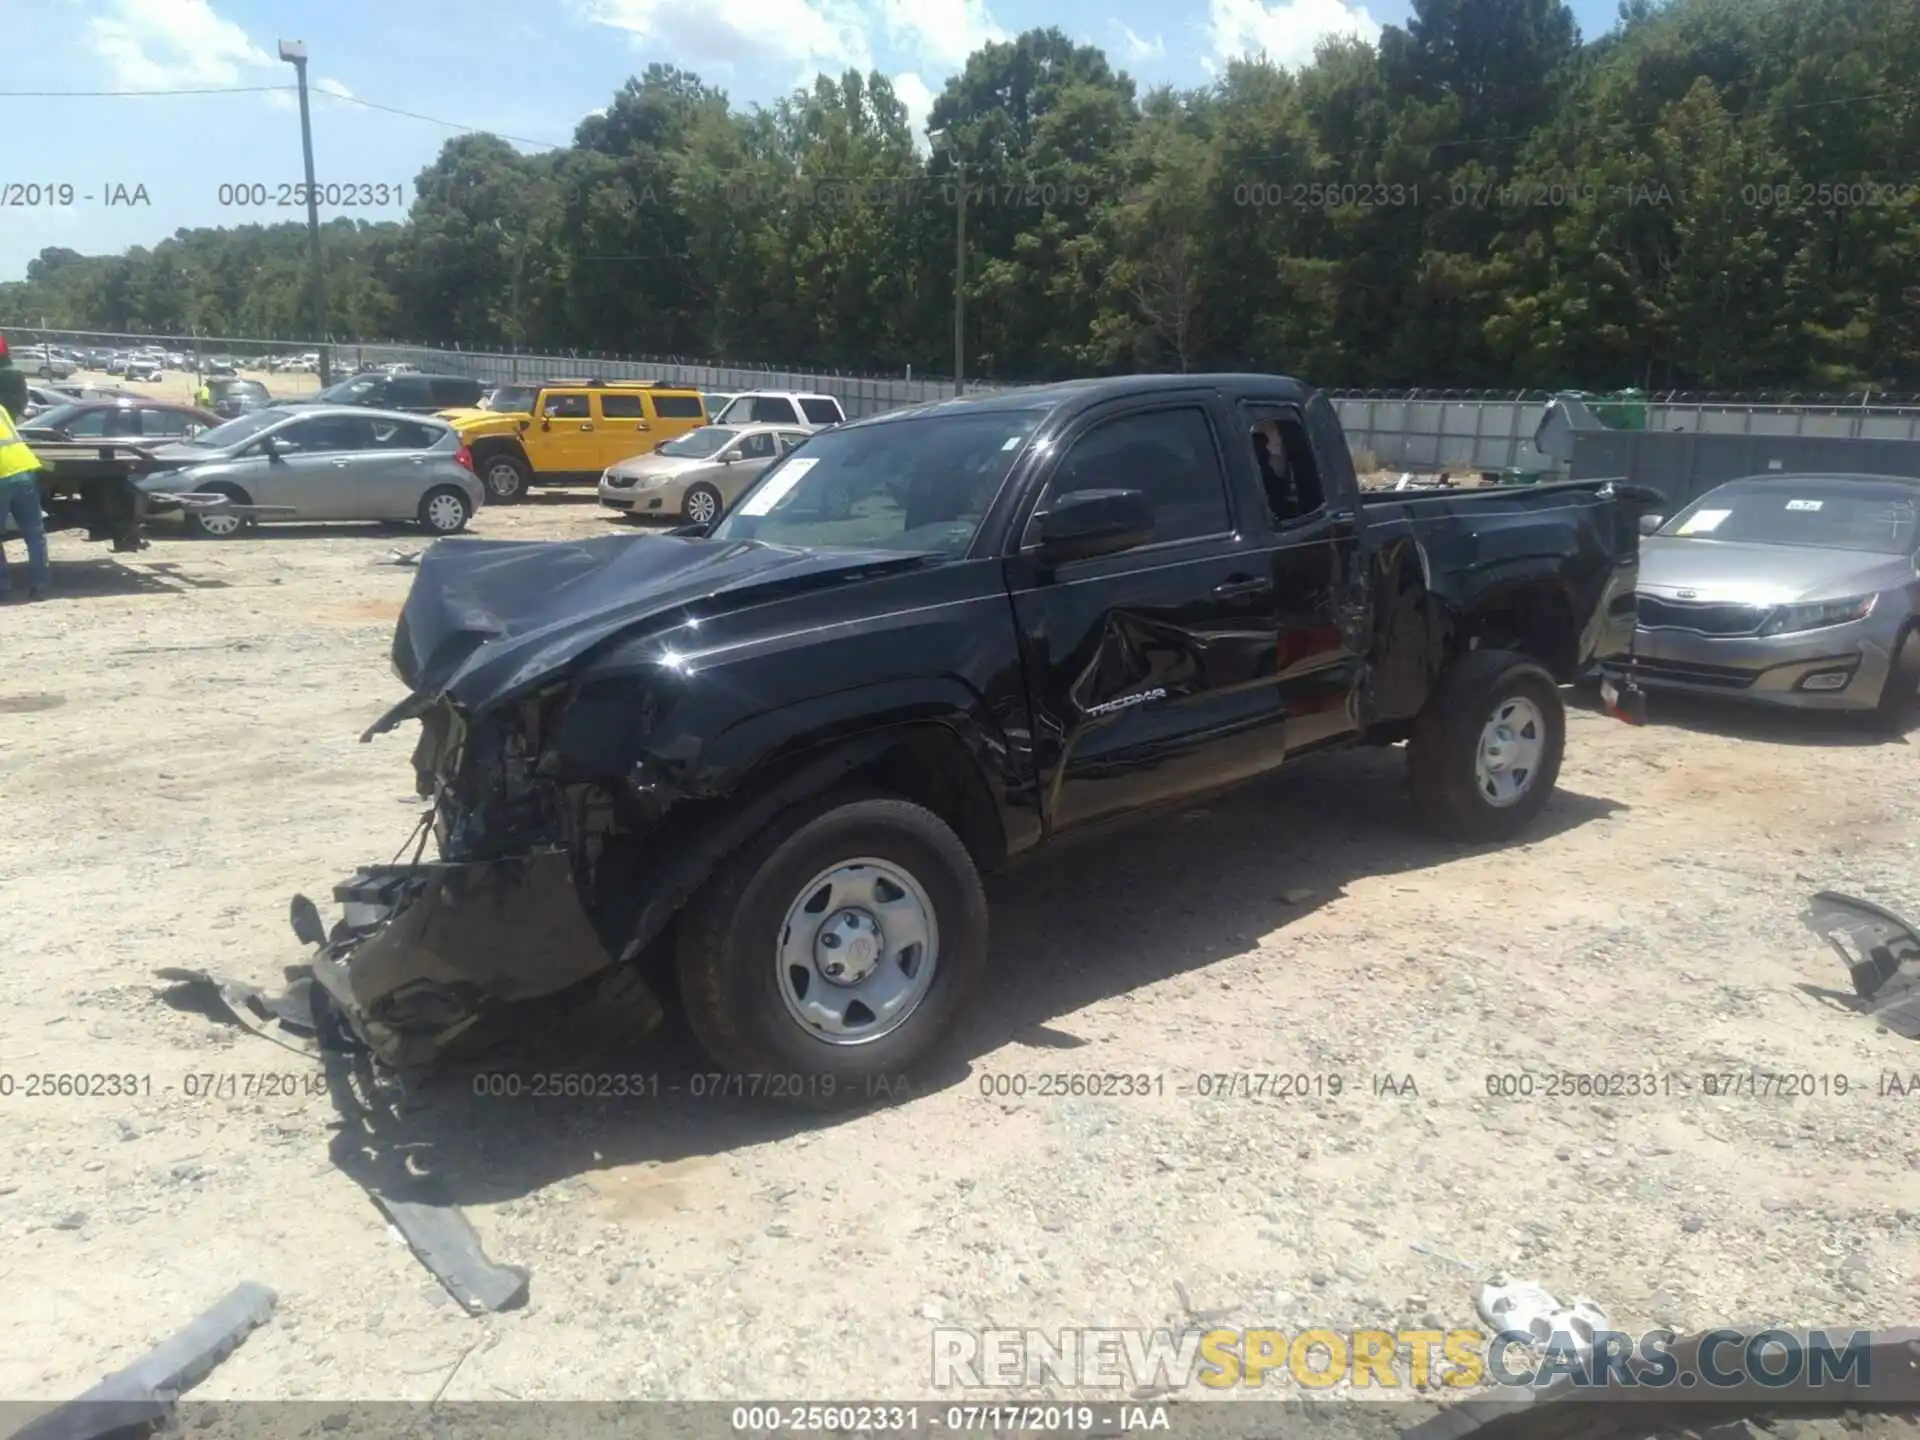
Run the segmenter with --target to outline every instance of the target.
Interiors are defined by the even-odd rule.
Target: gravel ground
[[[1920,1100],[1882,1097],[1883,1076],[1920,1071],[1920,1050],[1849,1011],[1844,970],[1796,920],[1807,893],[1830,886],[1920,913],[1920,792],[1912,743],[1874,741],[1846,723],[1762,717],[1664,701],[1645,730],[1575,709],[1561,792],[1527,844],[1466,852],[1415,836],[1392,751],[1330,755],[1161,822],[1074,846],[992,883],[995,976],[946,1073],[895,1104],[831,1120],[691,1094],[701,1063],[677,1030],[636,1045],[588,1016],[553,1061],[658,1077],[658,1096],[603,1101],[481,1098],[459,1077],[423,1091],[399,1128],[344,1127],[308,1061],[163,1000],[157,969],[186,965],[272,987],[298,955],[285,904],[397,849],[413,822],[409,736],[357,737],[398,696],[385,653],[412,571],[379,563],[421,536],[346,526],[285,529],[226,543],[163,538],[136,557],[55,536],[56,599],[1,611],[0,772],[8,820],[0,855],[0,1070],[11,1076],[0,1201],[0,1396],[48,1400],[79,1392],[249,1277],[277,1288],[282,1308],[196,1394],[305,1401],[930,1396],[931,1332],[944,1327],[1474,1325],[1475,1273],[1500,1267],[1600,1301],[1623,1329],[1762,1320],[1792,1325],[1912,1323],[1920,1284]],[[534,1272],[526,1309],[471,1319],[413,1261],[352,1176],[427,1155],[499,1259]],[[527,538],[604,533],[602,511],[571,496],[480,515],[478,534]],[[1703,1094],[1703,1075],[1755,1071],[1817,1076],[1810,1097]],[[126,1074],[137,1095],[28,1098],[28,1074]],[[1606,1098],[1547,1096],[1552,1072],[1649,1076]],[[1133,1096],[1042,1095],[1045,1075],[1135,1075]],[[1532,1099],[1491,1097],[1487,1076],[1535,1075]],[[1305,1095],[1211,1077],[1290,1075]],[[259,1073],[287,1074],[292,1093],[244,1094]]]

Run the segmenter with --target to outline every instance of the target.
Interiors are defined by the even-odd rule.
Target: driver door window
[[[1142,490],[1154,508],[1155,524],[1151,543],[1158,544],[1229,534],[1232,530],[1225,477],[1206,413],[1196,406],[1125,415],[1096,425],[1073,442],[1047,485],[1027,534],[1027,545],[1038,542],[1038,518],[1054,498],[1080,490],[1127,489]]]
[[[736,458],[749,461],[762,461],[772,459],[776,452],[774,436],[767,432],[760,432],[743,437],[737,444],[734,451]]]
[[[83,412],[72,419],[64,428],[66,433],[76,438],[96,438],[105,436],[110,412],[105,407]]]

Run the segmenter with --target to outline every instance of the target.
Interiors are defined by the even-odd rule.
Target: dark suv
[[[370,373],[355,376],[325,389],[313,398],[317,402],[428,414],[451,408],[477,407],[485,388],[480,380],[456,375],[404,373],[400,374]]]

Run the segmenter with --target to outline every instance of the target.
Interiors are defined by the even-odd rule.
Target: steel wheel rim
[[[214,513],[201,516],[200,523],[204,530],[211,535],[222,538],[230,536],[238,532],[242,524],[241,518],[235,515]]]
[[[706,523],[712,520],[716,509],[714,497],[705,491],[696,491],[688,496],[685,503],[687,518],[694,523]]]
[[[1483,728],[1476,751],[1475,768],[1476,788],[1482,800],[1498,809],[1518,804],[1533,789],[1545,751],[1547,723],[1541,708],[1524,696],[1509,696],[1498,703]]]
[[[442,531],[457,530],[464,519],[464,508],[456,498],[450,495],[440,495],[431,498],[428,503],[428,519],[432,528]]]
[[[490,467],[487,473],[489,491],[497,497],[505,498],[517,493],[521,483],[518,471],[510,465],[501,463]]]
[[[860,857],[824,869],[800,889],[787,910],[775,947],[776,980],[789,1016],[813,1038],[838,1048],[869,1044],[897,1031],[918,1011],[930,991],[938,963],[938,927],[933,904],[919,881],[899,866],[878,858]],[[836,978],[825,971],[836,963],[843,969]]]

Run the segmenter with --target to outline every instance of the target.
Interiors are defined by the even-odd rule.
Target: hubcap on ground
[[[463,518],[463,508],[457,500],[448,495],[435,496],[429,503],[428,510],[429,521],[433,528],[439,530],[453,530],[458,528]]]
[[[788,911],[778,941],[776,960],[781,996],[791,1017],[816,1038],[833,1045],[867,1044],[897,1030],[918,1009],[932,985],[938,958],[937,924],[930,898],[912,875],[886,861],[864,857],[830,867],[803,887]]]
[[[695,523],[706,523],[712,520],[716,508],[712,496],[704,492],[695,492],[686,498],[686,511],[688,519]]]
[[[1546,722],[1539,708],[1529,699],[1515,696],[1501,701],[1483,728],[1476,757],[1476,784],[1482,798],[1492,805],[1503,808],[1516,803],[1531,791],[1546,745]]]

